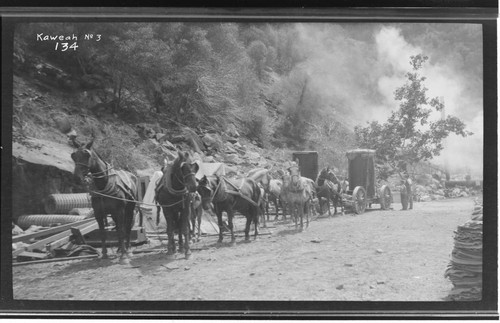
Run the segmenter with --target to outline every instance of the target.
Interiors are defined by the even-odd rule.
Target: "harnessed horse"
[[[254,237],[256,238],[258,234],[258,219],[260,211],[259,203],[261,198],[261,189],[255,181],[249,178],[243,178],[234,180],[223,177],[211,176],[210,177],[204,176],[199,182],[198,191],[202,198],[202,205],[204,210],[209,210],[211,202],[213,204],[218,221],[219,229],[219,236],[218,243],[222,243],[223,239],[223,229],[222,212],[225,211],[228,216],[228,223],[231,234],[231,244],[235,244],[235,239],[233,225],[233,219],[235,210],[241,213],[246,217],[245,236],[247,242],[250,238],[249,232],[252,221],[255,223],[255,232]]]
[[[291,213],[294,218],[296,231],[298,228],[298,220],[300,217],[300,231],[302,231],[304,227],[303,222],[304,212],[306,215],[306,229],[309,225],[309,216],[313,203],[315,193],[314,190],[313,181],[303,177],[300,175],[300,171],[297,165],[293,165],[288,168],[290,174],[283,174],[283,185],[282,189],[283,193],[282,195],[286,202],[287,207],[291,208]]]
[[[94,215],[99,227],[101,237],[102,249],[102,258],[107,259],[105,220],[108,214],[111,214],[117,230],[120,255],[120,261],[129,262],[130,234],[133,223],[134,212],[137,196],[136,177],[129,172],[116,170],[102,159],[92,147],[93,141],[84,145],[80,145],[77,149],[77,151],[72,153],[71,157],[75,163],[74,175],[85,182],[93,184],[94,188],[91,192],[91,203],[94,211]],[[90,181],[85,180],[90,172],[91,177]]]
[[[268,201],[269,192],[271,179],[272,179],[269,173],[269,170],[264,168],[255,168],[248,172],[246,177],[251,179],[255,181],[261,188],[261,198],[259,202],[264,227],[266,227],[266,220],[265,213],[267,216],[267,220],[269,220]]]
[[[263,201],[265,204],[265,211],[268,221],[269,219],[269,205],[271,200],[275,206],[275,221],[278,217],[278,208],[281,201],[278,202],[280,196],[282,185],[282,181],[272,178],[268,169],[262,168],[257,168],[250,171],[247,175],[247,177],[252,179],[261,184],[264,189],[266,197],[263,197]],[[265,225],[265,217],[264,219],[264,227]]]
[[[317,194],[318,198],[325,198],[328,209],[328,213],[329,217],[331,216],[330,205],[330,199],[334,206],[334,214],[337,214],[337,207],[339,203],[343,215],[344,213],[344,209],[342,199],[342,186],[340,182],[336,176],[333,172],[329,167],[324,167],[320,172],[316,180]]]
[[[185,258],[189,258],[191,254],[189,243],[190,237],[190,223],[192,206],[196,199],[196,192],[197,184],[195,175],[199,167],[197,163],[193,162],[188,152],[178,152],[178,155],[173,164],[166,167],[163,170],[164,175],[157,184],[155,191],[155,198],[158,210],[162,207],[167,225],[168,246],[167,247],[167,257],[172,257],[176,252],[174,233],[176,228],[179,233],[179,253],[185,252]]]

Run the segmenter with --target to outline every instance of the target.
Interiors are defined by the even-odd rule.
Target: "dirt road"
[[[14,299],[47,300],[322,300],[347,301],[442,301],[453,285],[443,277],[453,246],[453,231],[470,218],[474,205],[471,197],[415,204],[414,211],[400,211],[400,203],[390,211],[370,210],[361,215],[348,214],[331,218],[319,218],[312,222],[307,230],[299,233],[288,223],[268,221],[270,233],[244,244],[242,237],[238,237],[236,246],[230,247],[226,241],[222,246],[216,247],[216,237],[206,237],[193,246],[199,248],[188,261],[181,256],[174,260],[167,260],[164,253],[135,254],[130,266],[120,265],[117,259],[106,260],[94,259],[13,267]],[[151,240],[150,244],[140,248],[153,248],[159,240]]]

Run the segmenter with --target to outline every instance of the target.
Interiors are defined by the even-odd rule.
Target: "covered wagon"
[[[392,198],[391,190],[388,185],[383,185],[379,188],[376,184],[375,163],[375,150],[365,149],[355,149],[347,152],[346,154],[348,161],[348,176],[349,186],[347,190],[343,195],[345,205],[353,209],[356,214],[360,214],[364,212],[366,208],[374,204],[380,204],[382,209],[389,209],[391,204]]]

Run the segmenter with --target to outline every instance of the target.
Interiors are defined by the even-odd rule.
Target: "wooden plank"
[[[59,232],[63,231],[72,227],[91,222],[91,221],[95,221],[94,217],[89,219],[87,219],[80,221],[76,222],[58,226],[56,227],[28,234],[23,234],[15,236],[12,237],[12,243],[18,242],[22,241],[23,242],[30,240],[30,239],[42,236],[55,234]]]
[[[38,241],[25,247],[24,249],[20,249],[13,252],[13,256],[18,256],[21,252],[26,251],[33,251],[39,249],[43,249],[46,245],[47,244],[65,237],[69,237],[71,235],[71,231],[70,230],[66,230],[64,231],[59,233]],[[93,225],[88,223],[84,223],[76,227],[80,228],[84,227],[88,225]],[[96,226],[98,224],[94,221],[93,221]]]
[[[96,258],[99,256],[97,255],[85,255],[83,256],[68,257],[62,258],[54,258],[41,260],[31,261],[19,262],[11,264],[14,266],[17,266],[35,264],[47,263],[54,262],[63,261],[78,260]]]
[[[86,243],[84,238],[81,232],[78,228],[71,228],[72,236],[74,237],[76,245],[77,244],[82,245]]]
[[[28,257],[33,258],[44,259],[48,257],[49,256],[45,253],[37,252],[31,252],[25,251],[18,255],[18,257]]]
[[[71,235],[71,230],[68,230],[69,234],[65,236],[61,237],[57,240],[53,241],[51,241],[45,245],[46,248],[48,252],[53,252],[51,251],[69,242],[70,239],[72,234]],[[82,236],[98,228],[98,226],[97,222],[93,222],[95,223],[88,224],[87,226],[83,226],[77,227],[77,228]]]

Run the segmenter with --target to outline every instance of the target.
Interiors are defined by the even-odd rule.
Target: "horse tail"
[[[258,204],[261,198],[261,190],[258,184],[257,184],[254,180],[252,184],[253,188],[252,200]]]

